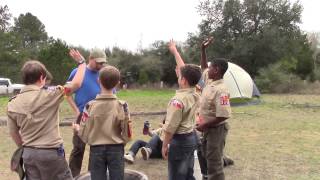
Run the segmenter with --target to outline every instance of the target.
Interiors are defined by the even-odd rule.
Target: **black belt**
[[[224,123],[218,124],[212,127],[208,127],[208,129],[212,129],[217,128],[221,126],[226,124],[228,122],[222,121]]]
[[[105,144],[101,145],[90,145],[90,147],[120,147],[125,145],[123,144]]]
[[[186,137],[190,136],[194,134],[194,131],[192,131],[192,132],[184,134],[174,134],[173,137],[176,138],[182,137]]]
[[[58,150],[59,148],[60,147],[52,148],[43,148],[28,146],[23,146],[23,148],[35,149],[40,150]]]

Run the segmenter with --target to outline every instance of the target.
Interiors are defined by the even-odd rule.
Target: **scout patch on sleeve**
[[[63,91],[65,89],[61,86],[59,85],[57,86],[44,86],[42,89],[52,92],[59,90],[59,91]]]
[[[45,86],[41,88],[48,91],[52,91],[51,92],[56,90],[58,88],[55,86]]]
[[[70,94],[71,92],[71,88],[65,87],[64,88],[64,94]]]
[[[220,105],[230,105],[229,99],[229,95],[227,94],[221,94],[220,97]]]
[[[89,115],[88,110],[90,106],[88,105],[90,104],[87,104],[84,109],[82,114],[81,121],[85,123],[89,118]]]
[[[178,101],[180,100],[174,99],[170,102],[170,105],[178,109],[182,109],[183,107],[183,106],[182,102]]]

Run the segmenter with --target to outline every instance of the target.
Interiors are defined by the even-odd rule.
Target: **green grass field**
[[[320,95],[263,95],[261,104],[252,106],[233,107],[233,117],[229,120],[231,128],[227,139],[226,150],[226,154],[235,160],[235,165],[225,169],[226,179],[238,179],[242,180],[253,179],[262,179],[273,180],[284,179],[301,180],[320,179]],[[164,111],[169,100],[174,94],[174,90],[131,90],[129,91],[122,91],[118,94],[119,98],[127,101],[131,112],[141,112],[160,111]],[[6,127],[0,127],[0,176],[2,180],[11,180],[18,179],[16,175],[9,170],[9,162],[15,146],[8,135],[8,131]],[[167,162],[163,160],[157,160],[143,161],[139,153],[137,158],[135,164],[131,165],[126,164],[126,168],[142,171],[147,174],[150,180],[163,180],[167,179]],[[152,126],[156,128],[157,124],[161,122],[162,116],[134,116],[134,139],[146,139],[147,141],[148,137],[142,135],[142,127],[145,120],[151,121]],[[61,127],[61,133],[65,142],[67,159],[72,147],[71,141],[72,131],[70,127]],[[65,117],[72,116],[72,112],[65,102],[61,105],[61,118]],[[0,100],[0,116],[5,115],[5,111],[6,103],[8,98],[2,97]],[[82,171],[85,172],[87,164],[88,155],[86,152],[85,159],[85,164]],[[125,147],[128,149],[131,142]]]

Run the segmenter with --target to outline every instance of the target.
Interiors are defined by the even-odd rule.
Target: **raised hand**
[[[78,50],[74,49],[70,49],[69,54],[74,60],[78,63],[85,60],[84,58]]]
[[[184,62],[184,61],[181,57],[176,47],[176,44],[173,39],[171,39],[168,44],[168,48],[169,50],[172,54],[173,56],[174,54],[175,60],[177,65],[176,70],[177,77],[179,77],[179,72],[178,74],[177,69],[180,73],[180,68],[185,65]]]
[[[171,53],[174,54],[177,52],[176,44],[173,39],[171,39],[168,44],[168,48]]]
[[[214,40],[214,39],[211,35],[211,37],[205,39],[201,44],[201,49],[206,49]]]
[[[207,68],[208,68],[206,53],[206,48],[213,42],[214,38],[212,36],[210,37],[205,39],[201,44],[201,57],[200,59],[201,69],[204,70]]]

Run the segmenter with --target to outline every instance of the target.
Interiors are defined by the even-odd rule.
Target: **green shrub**
[[[315,82],[316,80],[320,81],[320,67],[319,67],[313,71],[314,78]]]
[[[265,93],[292,93],[301,91],[305,86],[305,85],[304,81],[299,78],[298,76],[288,72],[281,67],[283,66],[279,63],[274,64],[270,65],[266,68],[260,69],[259,72],[259,76],[257,77],[255,81],[260,90]]]
[[[141,85],[146,84],[149,80],[148,75],[145,71],[141,70],[143,71],[140,71],[139,76],[138,83]]]

